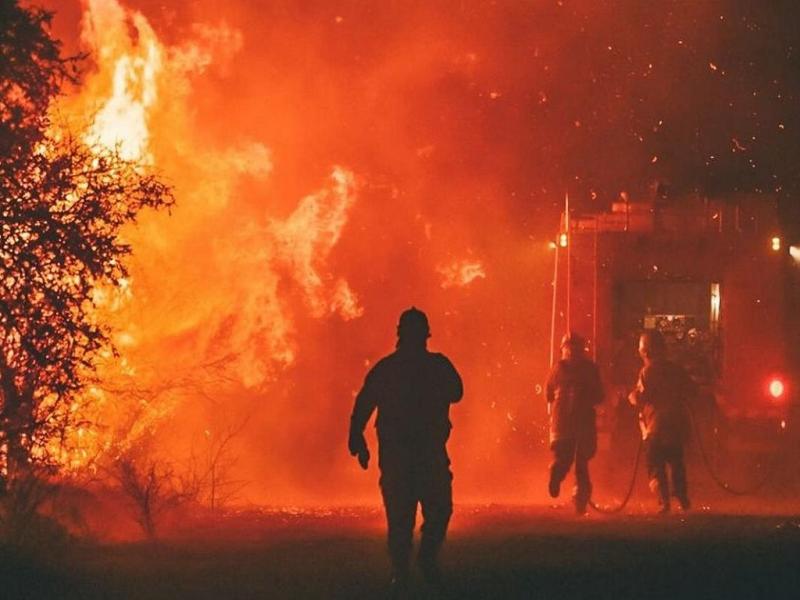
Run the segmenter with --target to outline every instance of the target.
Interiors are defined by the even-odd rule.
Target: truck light
[[[779,237],[772,237],[771,242],[771,246],[772,250],[776,252],[780,251],[781,247],[781,238]]]
[[[784,394],[785,390],[785,386],[782,380],[778,378],[775,378],[770,381],[768,389],[770,395],[773,399],[777,400],[781,398]]]
[[[559,243],[560,247],[564,248],[567,247],[568,243],[568,237],[567,233],[561,233],[559,237]]]

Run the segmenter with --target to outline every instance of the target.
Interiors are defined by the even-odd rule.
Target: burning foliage
[[[0,481],[5,491],[41,472],[55,472],[70,464],[79,448],[84,426],[81,408],[82,393],[95,376],[95,361],[104,353],[112,353],[108,325],[96,318],[97,291],[123,284],[127,275],[124,259],[131,249],[120,237],[120,228],[133,221],[143,208],[160,208],[171,204],[171,193],[163,183],[111,149],[87,146],[58,128],[47,117],[47,108],[60,92],[63,81],[70,78],[72,61],[60,58],[59,46],[46,33],[47,14],[37,11],[25,12],[12,3],[3,3],[13,22],[2,45],[15,53],[7,57],[13,68],[3,78],[4,123],[0,161],[0,210],[2,217],[0,283],[4,289],[0,301],[0,383],[2,387],[2,419],[0,427]]]

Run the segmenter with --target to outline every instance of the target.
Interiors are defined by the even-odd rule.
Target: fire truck
[[[589,351],[598,364],[612,400],[600,418],[601,440],[611,427],[609,415],[635,383],[641,362],[636,351],[639,333],[655,328],[665,336],[670,357],[684,366],[702,390],[694,411],[703,416],[711,448],[725,445],[724,451],[771,452],[789,425],[796,390],[790,374],[787,351],[794,319],[789,313],[787,298],[790,258],[779,227],[775,201],[758,194],[714,199],[699,195],[671,198],[656,195],[647,201],[631,201],[624,193],[608,210],[587,212],[570,211],[568,198],[557,238],[550,244],[555,253],[551,329],[551,362],[557,359],[560,333],[574,330],[589,339]]]

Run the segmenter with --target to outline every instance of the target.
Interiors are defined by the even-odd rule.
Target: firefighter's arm
[[[450,360],[445,356],[441,354],[439,356],[442,366],[444,386],[449,403],[457,403],[463,398],[463,382],[458,372]]]
[[[646,372],[644,368],[640,373],[636,384],[634,388],[629,394],[628,399],[631,404],[636,407],[640,407],[646,403],[647,392],[646,385]]]
[[[360,465],[363,469],[367,469],[370,455],[364,435],[364,430],[376,407],[375,377],[374,370],[368,374],[362,387],[356,398],[350,421],[348,448],[351,456],[357,456]]]
[[[558,367],[556,365],[551,371],[546,382],[545,388],[546,396],[546,400],[549,406],[555,399],[555,386],[556,375]]]
[[[551,413],[552,409],[552,404],[555,399],[555,384],[556,366],[551,372],[548,377],[545,388],[547,411],[548,417]]]

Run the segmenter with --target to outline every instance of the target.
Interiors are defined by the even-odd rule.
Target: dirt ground
[[[634,505],[624,515],[606,516],[595,513],[578,519],[567,507],[457,506],[444,556],[445,584],[438,596],[416,579],[410,597],[487,598],[800,598],[800,516],[788,510],[773,510],[768,514],[735,514],[723,507],[713,512],[702,506],[692,514],[658,517],[649,512],[653,507]],[[177,532],[158,544],[136,543],[110,545],[75,543],[27,553],[0,548],[0,598],[293,598],[387,598],[388,561],[384,547],[382,514],[377,508],[323,509],[246,510]]]

